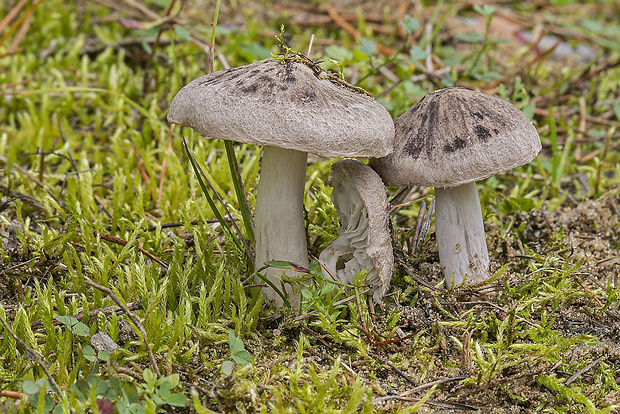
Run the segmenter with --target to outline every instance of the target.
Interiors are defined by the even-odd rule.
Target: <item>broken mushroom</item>
[[[352,160],[344,160],[333,163],[329,182],[333,188],[331,196],[340,221],[339,237],[319,255],[319,260],[329,269],[329,273],[338,277],[340,282],[351,284],[356,274],[367,268],[366,283],[372,286],[372,296],[375,302],[379,302],[388,289],[393,272],[394,260],[389,228],[388,203],[384,185],[381,179],[373,169],[358,161]]]
[[[393,121],[386,109],[369,96],[333,80],[315,65],[284,57],[279,57],[217,72],[197,78],[181,89],[172,101],[168,114],[168,122],[190,127],[206,137],[230,140],[247,144],[264,146],[255,212],[256,268],[271,260],[289,261],[304,267],[308,267],[308,260],[303,211],[304,183],[308,152],[324,157],[383,157],[392,150],[394,131]],[[282,285],[277,277],[283,273],[281,269],[267,269],[266,274],[276,286]],[[267,286],[264,290],[267,297],[282,307],[283,301],[273,289]],[[282,286],[294,307],[299,303],[299,294],[294,294],[291,285]]]
[[[386,157],[371,160],[370,164],[379,174],[387,185],[402,186],[423,185],[435,187],[436,205],[435,221],[437,244],[447,286],[462,284],[465,279],[474,283],[486,280],[489,276],[489,260],[479,199],[475,182],[528,163],[536,157],[541,148],[539,135],[529,119],[514,105],[497,97],[461,88],[447,88],[428,94],[395,121],[396,134],[394,152]]]

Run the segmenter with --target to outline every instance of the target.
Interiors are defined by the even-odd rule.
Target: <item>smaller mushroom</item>
[[[428,94],[395,121],[395,145],[393,153],[385,157],[371,160],[370,164],[379,174],[387,185],[405,186],[422,185],[435,187],[436,205],[435,222],[438,250],[447,286],[460,284],[466,279],[471,282],[480,282],[489,278],[489,260],[479,199],[475,183],[496,174],[526,164],[536,157],[541,148],[541,142],[536,129],[528,118],[514,105],[497,97],[461,88],[447,88]]]
[[[376,172],[365,164],[354,160],[344,160],[333,163],[329,182],[333,186],[332,199],[340,221],[339,237],[319,255],[319,259],[341,282],[350,284],[357,273],[364,269],[369,269],[365,282],[372,286],[373,298],[375,302],[379,302],[388,289],[393,272],[394,260],[389,228],[388,205],[384,184]]]

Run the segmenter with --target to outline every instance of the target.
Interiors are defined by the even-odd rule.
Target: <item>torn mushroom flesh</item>
[[[358,161],[352,160],[343,160],[333,164],[330,180],[332,187],[332,199],[340,221],[339,237],[319,255],[319,260],[330,270],[326,273],[336,276],[343,283],[351,284],[358,272],[367,269],[366,284],[371,285],[373,298],[378,303],[384,295],[389,286],[393,271],[394,261],[389,228],[388,206],[385,188],[381,179],[370,167]]]

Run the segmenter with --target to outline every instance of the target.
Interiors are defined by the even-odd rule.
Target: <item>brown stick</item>
[[[97,232],[94,232],[94,234],[102,239],[107,241],[113,243],[123,246],[127,245],[128,241],[125,240],[116,236],[106,234]],[[168,264],[151,253],[139,246],[136,246],[141,252],[152,260],[156,262],[166,269],[168,268]]]
[[[31,25],[34,9],[35,8],[30,8],[27,12],[26,16],[22,23],[9,48],[7,53],[12,54],[19,50],[19,45],[25,36],[27,32]]]
[[[0,392],[0,397],[4,397],[8,398],[17,399],[17,400],[22,399],[23,395],[22,393],[8,390],[3,390],[1,391]]]
[[[586,116],[585,120],[589,122],[604,125],[611,126],[620,127],[620,122],[610,120],[603,118],[598,117]],[[541,108],[535,108],[535,115],[545,116],[549,116],[550,112],[549,110]],[[561,115],[564,115],[560,112],[553,112],[553,116],[557,118]]]
[[[362,38],[362,34],[354,27],[344,19],[340,15],[335,8],[328,3],[326,3],[325,8],[331,19],[340,27],[344,30],[350,35],[356,39]],[[375,42],[378,51],[388,56],[393,56],[398,53],[394,50],[389,48],[377,42]]]
[[[110,306],[91,310],[88,313],[89,317],[93,317],[100,313],[109,313],[116,312],[122,309],[118,306]],[[128,309],[133,310],[138,310],[142,309],[142,301],[135,301],[137,302],[128,303],[127,305]],[[35,321],[31,323],[31,329],[36,329],[40,328],[44,326],[41,321]],[[78,321],[82,321],[84,317],[84,313],[80,313],[72,316],[78,320]],[[62,323],[54,319],[50,322],[54,325],[62,325]]]
[[[2,33],[13,19],[26,4],[29,0],[22,0],[17,4],[16,4],[0,22],[0,33]]]
[[[575,138],[576,143],[574,155],[577,163],[580,163],[582,158],[581,149],[581,144],[579,141],[583,139],[585,128],[586,130],[586,103],[585,96],[581,95],[579,98],[580,115],[579,120],[579,128]]]
[[[582,369],[578,371],[565,381],[565,386],[569,385],[585,373],[591,369],[595,366],[600,363],[600,361],[605,357],[603,356],[602,356],[597,359]]]
[[[302,322],[300,322],[300,326],[310,333],[310,334],[318,340],[324,345],[329,348],[331,348],[330,345],[315,332],[307,326]]]
[[[57,383],[48,370],[43,360],[41,355],[27,344],[13,332],[10,326],[4,318],[0,316],[0,321],[10,335],[35,358],[38,365],[42,368],[46,375],[52,387],[57,394],[63,398],[64,394],[60,389]]]
[[[57,197],[54,193],[39,180],[28,172],[27,169],[15,163],[11,163],[11,168],[14,168],[36,184],[36,185],[42,189],[56,201],[60,206],[64,206],[64,202]],[[7,165],[10,163],[6,157],[0,156],[0,163]]]
[[[435,381],[424,384],[411,389],[399,394],[402,398],[410,395],[416,392],[424,390],[430,388],[435,385],[440,385],[451,382],[459,381],[469,378],[466,376],[459,376],[457,377],[449,378]]]
[[[381,362],[382,363],[391,367],[394,372],[395,372],[403,378],[409,383],[413,386],[416,387],[419,385],[405,373],[401,370],[391,363],[391,361],[385,359],[377,355],[373,354],[368,354],[371,356],[375,358]]]
[[[153,369],[159,378],[161,375],[158,366],[153,353],[149,345],[145,329],[138,318],[135,315],[112,291],[112,290],[108,288],[98,284],[88,279],[84,279],[86,284],[95,288],[107,294],[123,311],[131,320],[136,326],[139,330],[143,338],[151,363]]]

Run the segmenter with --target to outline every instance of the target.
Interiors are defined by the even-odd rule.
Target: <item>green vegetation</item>
[[[10,0],[0,3],[0,125],[0,412],[128,413],[181,412],[358,412],[480,408],[484,411],[610,412],[620,406],[620,224],[620,9],[616,1],[505,2],[479,7],[463,1],[440,1],[435,7],[396,2],[360,2],[356,9],[318,0],[309,3],[225,1],[215,21],[215,3],[166,0],[111,1]],[[514,103],[537,125],[544,151],[529,165],[478,183],[494,276],[488,284],[444,290],[432,226],[419,252],[409,250],[421,200],[430,201],[432,189],[414,188],[392,215],[398,266],[384,307],[368,304],[362,273],[351,287],[332,283],[320,275],[316,261],[299,275],[315,281],[303,294],[301,309],[274,309],[263,302],[248,249],[253,238],[239,185],[242,181],[250,211],[255,201],[260,152],[258,148],[203,139],[187,127],[171,129],[165,120],[168,105],[181,86],[210,70],[245,64],[277,54],[281,23],[286,46],[306,53],[314,34],[310,56],[329,74],[373,94],[396,118],[430,90],[458,85],[493,93]],[[326,183],[332,160],[311,159],[307,174],[305,202],[310,255],[315,256],[337,236],[338,222]],[[204,54],[215,32],[214,60]],[[234,173],[233,146],[240,179]]]

